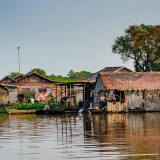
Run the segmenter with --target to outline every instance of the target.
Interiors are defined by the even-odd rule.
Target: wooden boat
[[[80,109],[83,109],[80,107],[76,107],[74,108],[65,108],[65,113],[78,113]]]
[[[65,111],[65,107],[63,106],[59,107],[56,107],[51,109],[47,109],[43,110],[43,112],[49,114],[60,113],[64,113]]]
[[[33,110],[35,109],[29,110],[17,110],[9,109],[6,107],[4,107],[6,111],[9,115],[14,114],[32,114],[43,113],[43,110],[39,109],[40,110]]]
[[[14,114],[34,114],[38,111],[36,110],[14,110],[6,109],[6,111],[9,115]]]
[[[9,109],[6,107],[4,107],[6,111],[9,115],[14,114],[37,114],[52,113],[61,113],[65,112],[65,107],[61,106],[63,107],[57,107],[50,109],[45,109],[47,110],[42,109],[36,110],[32,109],[28,110],[15,110]]]

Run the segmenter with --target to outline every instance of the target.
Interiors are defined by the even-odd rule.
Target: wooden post
[[[65,98],[66,96],[66,82],[65,84]]]
[[[57,84],[56,86],[56,104],[57,102]]]
[[[83,96],[84,108],[85,106],[85,89],[86,83],[84,83],[83,90]]]
[[[71,107],[71,82],[70,85],[70,92],[69,90],[70,95],[69,99],[70,103],[70,109]]]
[[[106,91],[105,92],[105,100],[106,104],[105,104],[107,107],[107,102]]]
[[[107,89],[106,93],[107,91],[107,95],[106,98],[107,96],[106,100],[107,112],[108,110],[108,103],[109,95],[109,91]]]
[[[61,100],[62,98],[62,84],[61,86]]]
[[[121,90],[120,93],[120,100],[121,112],[122,110],[122,104],[121,101],[122,103],[121,98]],[[120,112],[120,109],[119,110]]]
[[[66,95],[66,84],[65,82],[65,107],[67,107],[67,103],[66,102],[67,102]]]

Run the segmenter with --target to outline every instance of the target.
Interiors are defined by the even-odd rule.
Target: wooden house
[[[103,102],[107,107],[108,111],[112,111],[114,112],[135,110],[146,111],[160,111],[160,73],[158,72],[131,72],[125,73],[121,72],[123,73],[100,73],[97,78],[95,86],[95,91],[97,94],[96,98],[94,100],[95,104],[99,105],[100,106],[99,102]]]
[[[30,72],[24,76],[20,75],[13,79],[8,76],[4,77],[0,82],[6,85],[12,85],[17,86],[18,91],[17,92],[18,99],[20,100],[24,99],[26,93],[27,94],[32,94],[35,99],[40,100],[46,100],[53,96],[60,95],[61,91],[63,87],[60,87],[53,84],[56,82],[49,79],[34,72]],[[59,102],[60,100],[60,96],[58,96],[57,99]]]
[[[81,82],[85,83],[84,84],[84,89],[83,100],[86,105],[85,106],[88,107],[88,105],[87,105],[89,102],[93,102],[96,97],[95,98],[95,94],[96,94],[94,90],[96,82],[97,76],[98,78],[99,73],[103,72],[104,73],[128,73],[133,72],[132,70],[124,66],[116,66],[114,67],[106,67],[91,75],[81,80]]]
[[[20,94],[23,98],[25,93],[31,93],[31,92],[35,95],[33,95],[35,99],[40,98],[38,97],[42,97],[42,100],[46,100],[46,99],[49,94],[53,94],[51,95],[55,96],[56,88],[55,84],[54,86],[54,81],[51,80],[38,74],[34,72],[32,72],[18,79],[17,80],[14,84],[15,85],[18,87],[18,93],[20,97]]]

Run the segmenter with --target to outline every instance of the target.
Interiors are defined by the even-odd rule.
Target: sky
[[[83,71],[88,71],[92,73],[96,72],[106,67],[121,66],[125,66],[133,70],[133,61],[130,60],[127,64],[122,62],[120,55],[112,53],[112,46],[116,37],[125,35],[125,29],[134,24],[139,25],[143,23],[146,25],[158,25],[160,21],[159,17],[160,13],[160,0],[80,0],[0,0],[0,60],[1,58],[0,65],[1,70],[0,73],[0,80],[11,72],[19,72],[19,64],[18,51],[17,47],[21,46],[19,51],[20,59],[20,72],[25,74],[35,68],[40,68],[46,71],[47,75],[51,75],[52,74],[66,76],[69,71],[72,70],[76,72]]]

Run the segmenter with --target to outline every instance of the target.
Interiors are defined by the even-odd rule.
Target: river
[[[87,114],[83,115],[74,114],[52,115],[12,115],[0,114],[0,159],[5,160],[66,160],[70,159],[75,160],[75,159],[84,160],[110,160],[114,159],[119,160],[153,160],[160,159],[160,112],[155,113],[131,114],[113,114],[91,115]]]

